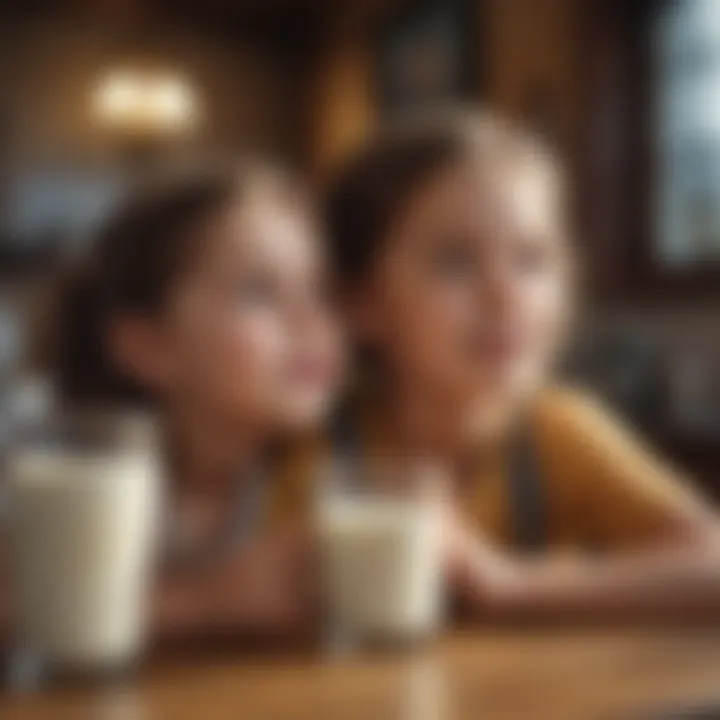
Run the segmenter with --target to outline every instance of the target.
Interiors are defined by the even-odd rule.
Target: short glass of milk
[[[155,429],[150,418],[135,414],[92,411],[50,418],[22,431],[11,448],[6,466],[7,518],[10,533],[17,620],[17,665],[29,664],[28,658],[44,671],[104,673],[127,668],[140,655],[145,635],[146,600],[157,533],[161,489]]]
[[[443,607],[440,548],[440,513],[430,498],[389,496],[374,492],[349,492],[325,492],[318,500],[317,521],[321,548],[324,594],[330,649],[348,650],[367,644],[410,645],[433,636],[439,628]]]

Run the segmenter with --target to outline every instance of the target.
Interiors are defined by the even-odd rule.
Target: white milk
[[[333,622],[352,632],[383,638],[414,638],[432,633],[437,627],[441,609],[441,588],[439,548],[439,524],[436,512],[428,503],[373,499],[333,499],[322,506],[319,519],[328,607]]]
[[[159,495],[158,475],[147,454],[92,455],[59,450],[26,450],[18,453],[9,467],[10,517],[14,531],[21,643],[50,663],[91,668],[120,665],[130,660],[139,652],[143,638],[144,594],[147,583]]]

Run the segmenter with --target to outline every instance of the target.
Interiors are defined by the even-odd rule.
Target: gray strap
[[[188,549],[178,549],[173,546],[172,518],[170,519],[168,536],[169,544],[166,560],[167,567],[172,570],[189,570],[204,566],[221,557],[240,548],[248,542],[256,531],[269,502],[269,482],[268,473],[257,470],[238,481],[236,491],[231,501],[232,506],[229,520],[211,537],[199,546]]]
[[[516,546],[522,551],[534,553],[542,550],[546,544],[546,509],[541,476],[530,432],[526,429],[519,434],[511,452],[508,482],[511,509],[514,520]]]

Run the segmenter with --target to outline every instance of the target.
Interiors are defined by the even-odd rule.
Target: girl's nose
[[[488,309],[496,313],[502,313],[510,311],[517,304],[519,293],[518,283],[508,264],[496,258],[485,266],[478,279],[477,288],[479,299]]]
[[[319,322],[319,315],[316,302],[306,293],[301,293],[296,296],[288,299],[286,316],[288,327],[291,331],[299,335],[311,334]]]

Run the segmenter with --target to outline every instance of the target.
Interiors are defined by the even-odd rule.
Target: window
[[[720,0],[676,0],[662,4],[653,29],[652,52],[655,80],[655,148],[656,188],[654,200],[655,238],[653,252],[661,265],[669,269],[686,269],[691,265],[720,260]]]

